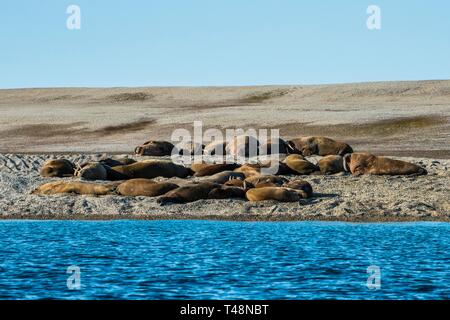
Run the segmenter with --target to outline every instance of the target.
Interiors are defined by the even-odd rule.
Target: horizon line
[[[406,83],[421,82],[439,82],[450,81],[450,77],[449,79],[432,79],[410,80],[386,80],[346,82],[320,83],[313,83],[281,84],[258,84],[250,85],[252,84],[240,85],[158,85],[150,86],[152,85],[144,86],[146,85],[138,86],[57,86],[51,87],[47,86],[27,87],[1,87],[0,90],[21,90],[52,89],[97,89],[134,88],[223,88],[256,87],[282,87],[305,86],[328,86],[349,85],[353,85],[375,83],[389,83],[402,82]]]

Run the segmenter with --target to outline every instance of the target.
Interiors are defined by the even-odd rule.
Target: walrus
[[[136,147],[135,150],[135,154],[143,156],[170,156],[174,147],[174,146],[171,142],[165,141],[160,141],[150,140],[141,145]]]
[[[269,139],[264,143],[261,144],[259,148],[259,154],[262,155],[282,154],[286,154],[290,153],[291,148],[286,141],[280,138],[276,139]]]
[[[259,142],[257,138],[252,136],[246,135],[240,135],[232,138],[228,143],[226,147],[226,154],[233,156],[250,157],[254,157],[258,155]]]
[[[75,165],[70,161],[66,159],[53,159],[45,162],[40,169],[39,174],[44,177],[64,177],[73,176],[75,172]]]
[[[268,160],[270,161],[261,162],[260,164],[260,168],[263,169],[268,169],[271,167],[276,165],[276,170],[270,174],[278,175],[282,175],[295,174],[296,172],[291,169],[283,162],[275,160]]]
[[[261,188],[257,188],[251,189],[246,192],[246,198],[250,201],[255,201],[274,200],[282,202],[295,202],[300,200],[300,196],[295,190],[281,187],[265,187]]]
[[[142,196],[153,197],[162,195],[170,191],[179,187],[179,186],[173,183],[165,182],[156,182],[149,179],[142,179],[132,179],[124,182],[117,186],[116,192],[120,195],[125,196]]]
[[[291,154],[285,158],[283,162],[292,170],[297,174],[306,175],[310,174],[313,172],[318,171],[318,167],[312,163],[308,161],[302,156],[298,154]]]
[[[240,172],[244,174],[247,178],[253,176],[258,176],[262,174],[271,175],[281,175],[296,174],[296,172],[289,168],[285,163],[273,160],[274,161],[270,161],[254,164],[247,163],[234,170],[236,172]]]
[[[205,146],[203,149],[203,153],[206,155],[212,155],[221,156],[225,156],[226,154],[226,150],[227,142],[225,141],[213,141]]]
[[[193,183],[185,185],[170,191],[156,200],[162,205],[170,203],[184,203],[193,202],[202,199],[207,199],[209,194],[212,190],[216,188],[220,188],[221,185],[219,184],[207,182],[203,182],[199,183]]]
[[[104,157],[99,160],[100,163],[108,166],[111,167],[131,164],[137,162],[137,161],[131,158],[123,157],[125,158],[110,158]]]
[[[242,173],[233,171],[223,171],[208,177],[202,179],[203,182],[207,182],[219,184],[223,184],[228,181],[232,179],[239,179],[244,180],[246,176]]]
[[[343,161],[343,157],[339,155],[328,155],[319,160],[317,164],[322,174],[333,174],[345,171]]]
[[[192,174],[192,170],[183,166],[175,164],[170,161],[152,160],[146,160],[127,165],[117,166],[110,168],[114,171],[126,176],[130,179],[139,178],[151,179],[157,177],[164,177],[169,178],[174,177],[185,178]]]
[[[305,137],[293,139],[287,142],[291,149],[295,150],[299,150],[303,156],[318,155],[322,156],[331,155],[340,155],[342,156],[348,153],[353,153],[353,149],[346,143],[334,140],[326,137],[314,136],[308,136],[310,137]]]
[[[81,164],[77,170],[75,172],[75,176],[76,176],[84,180],[107,180],[108,176],[107,175],[107,171],[104,165],[98,162],[87,162],[82,164]]]
[[[313,189],[310,183],[304,180],[292,180],[283,184],[283,187],[296,190],[302,198],[310,198],[313,194]]]
[[[250,184],[256,188],[260,188],[260,187],[272,185],[275,186],[281,186],[288,181],[286,178],[281,177],[273,175],[255,175],[245,179],[245,182]]]
[[[42,184],[31,192],[33,194],[43,194],[48,195],[69,193],[83,195],[106,195],[113,194],[116,188],[117,184],[100,184],[83,182],[75,181],[56,181]]]
[[[245,198],[246,191],[242,188],[231,186],[222,185],[222,186],[215,188],[210,191],[208,195],[208,199],[220,199],[239,198]]]
[[[244,174],[245,178],[250,177],[256,175],[260,176],[261,166],[260,164],[243,164],[243,165],[233,171],[235,172]]]
[[[354,175],[361,175],[365,174],[376,175],[426,175],[427,173],[426,169],[412,163],[404,161],[391,159],[386,157],[381,157],[366,153],[352,153],[344,156],[344,167],[346,171],[350,171]]]
[[[195,163],[191,165],[191,169],[195,172],[194,177],[210,176],[223,171],[231,171],[239,167],[240,165],[235,163],[231,163],[209,164],[205,163],[201,164],[195,164]]]

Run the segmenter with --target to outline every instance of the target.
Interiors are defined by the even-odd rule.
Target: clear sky
[[[33,87],[68,87],[76,86],[93,87],[116,86],[199,86],[332,83],[392,80],[450,79],[450,1],[402,0],[319,0],[140,0],[118,1],[94,0],[11,0],[0,2],[0,88]],[[366,25],[367,16],[366,9],[373,3],[381,8],[381,30],[369,30]],[[67,30],[67,6],[77,4],[81,10],[81,30]]]

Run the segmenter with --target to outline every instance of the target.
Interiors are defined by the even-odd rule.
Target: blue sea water
[[[450,224],[440,223],[355,224],[308,222],[227,222],[205,221],[1,221],[0,226],[0,299],[40,299],[44,298],[63,299],[450,299]],[[67,280],[73,274],[67,272],[69,266],[79,267],[80,290],[68,289]],[[373,274],[366,271],[369,266],[379,267],[378,282],[373,282]]]

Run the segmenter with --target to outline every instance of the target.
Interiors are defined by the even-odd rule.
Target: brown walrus
[[[195,164],[195,163],[191,165],[191,169],[195,172],[194,177],[210,176],[223,171],[231,171],[239,167],[240,165],[235,163],[231,163],[209,164],[205,163],[199,164]]]
[[[250,157],[254,157],[258,155],[259,143],[258,139],[255,137],[247,135],[240,135],[232,138],[228,143],[226,147],[226,154],[233,156]]]
[[[114,171],[126,176],[130,179],[139,178],[151,179],[157,177],[164,177],[169,178],[174,177],[185,178],[192,174],[192,170],[183,166],[174,163],[170,161],[152,160],[146,160],[127,165],[117,166],[110,168]]]
[[[318,171],[318,167],[312,163],[308,161],[300,155],[298,154],[291,154],[285,158],[283,162],[292,170],[297,174],[306,175],[310,174],[313,172]]]
[[[288,181],[286,178],[281,177],[273,175],[262,175],[256,176],[256,175],[245,179],[245,182],[250,184],[256,188],[261,188],[259,187],[267,186],[270,184],[274,186],[281,186]]]
[[[300,200],[300,196],[295,190],[281,187],[265,187],[261,188],[257,188],[251,189],[246,192],[246,198],[250,201],[255,201],[274,200],[282,202],[294,202]]]
[[[240,167],[234,170],[234,172],[236,172],[244,174],[246,178],[249,177],[256,175],[260,176],[261,166],[260,164],[245,164]]]
[[[319,160],[317,164],[322,174],[333,174],[345,171],[343,161],[343,157],[339,155],[328,155]]]
[[[280,138],[276,139],[269,139],[264,143],[261,144],[259,148],[259,154],[262,155],[282,154],[286,154],[290,153],[291,148],[286,141]]]
[[[290,169],[287,165],[281,162],[270,161],[263,163],[253,164],[247,163],[234,170],[235,172],[239,172],[244,174],[246,178],[253,176],[259,176],[264,172],[263,169],[269,171],[264,174],[283,175],[296,173]],[[272,170],[274,172],[270,172]]]
[[[150,140],[139,146],[135,148],[135,154],[143,156],[170,156],[174,147],[174,146],[171,142],[165,141],[160,141]]]
[[[149,179],[132,179],[127,181],[126,181],[117,186],[116,192],[120,195],[127,196],[142,196],[153,197],[162,195],[174,189],[178,188],[177,184],[166,182],[156,182]]]
[[[193,183],[182,186],[176,189],[170,191],[164,195],[158,198],[157,202],[162,205],[170,203],[184,203],[193,202],[202,199],[207,199],[209,194],[213,189],[222,187],[219,184],[207,182],[197,183]]]
[[[311,185],[311,184],[304,180],[293,180],[284,184],[283,187],[296,190],[302,198],[308,198],[312,196],[313,194],[313,189]]]
[[[295,174],[295,172],[291,169],[283,162],[274,160],[269,160],[271,161],[263,162],[260,165],[261,169],[266,168],[264,169],[269,169],[270,167],[275,165],[277,166],[275,171],[272,173],[270,174],[281,175]]]
[[[44,177],[64,177],[73,176],[75,172],[75,165],[70,161],[66,159],[53,159],[45,162],[41,168],[39,174]]]
[[[324,156],[329,155],[340,155],[342,156],[348,153],[352,153],[353,149],[346,143],[334,140],[326,137],[314,136],[308,136],[310,137],[305,137],[293,139],[288,142],[290,148],[295,150],[299,150],[301,154],[305,156],[316,155]]]
[[[98,162],[87,162],[82,164],[81,164],[77,170],[75,172],[75,176],[76,176],[84,180],[108,180],[107,177],[108,179],[107,171],[104,165]]]
[[[231,186],[222,185],[221,187],[215,188],[210,191],[208,195],[208,199],[220,199],[239,198],[245,198],[246,191],[242,188]]]
[[[385,157],[381,157],[365,153],[353,153],[344,156],[344,162],[345,170],[350,172],[354,175],[361,175],[365,174],[378,175],[423,175],[427,174],[426,169],[412,163],[399,160],[396,160]]]
[[[246,176],[242,173],[237,172],[233,171],[223,171],[208,177],[201,180],[204,182],[208,182],[212,183],[223,184],[228,181],[232,179],[239,179],[244,180]]]
[[[108,158],[104,157],[99,160],[100,163],[108,166],[111,167],[131,164],[137,162],[136,160],[129,158],[126,157],[122,158]]]
[[[57,182],[52,182],[41,185],[35,189],[30,193],[35,194],[45,194],[45,195],[69,193],[83,195],[104,195],[113,194],[116,188],[117,184],[99,184],[82,182],[74,181],[55,181]]]

